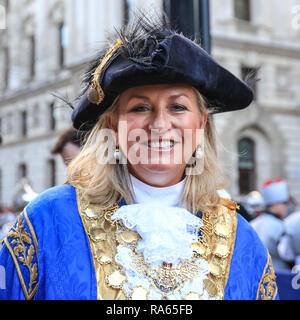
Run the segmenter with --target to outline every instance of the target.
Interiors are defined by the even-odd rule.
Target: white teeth
[[[174,142],[167,141],[164,141],[160,142],[151,142],[149,145],[150,147],[155,148],[169,148],[173,146],[174,146]]]

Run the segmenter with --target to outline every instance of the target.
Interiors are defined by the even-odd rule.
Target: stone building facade
[[[300,202],[300,75],[300,1],[288,0],[284,2],[269,0],[262,1],[256,0],[249,1],[213,0],[211,9],[212,39],[213,56],[236,75],[243,77],[244,70],[251,70],[255,72],[259,80],[255,85],[256,98],[251,107],[237,113],[229,113],[216,116],[216,124],[222,143],[220,150],[224,166],[227,170],[230,193],[236,197],[252,189],[258,189],[267,179],[279,177],[287,180],[291,195]],[[234,2],[240,5],[244,2],[244,11],[239,12]],[[249,145],[252,154],[243,154]]]
[[[0,29],[0,130],[1,134],[0,157],[0,203],[11,206],[21,178],[26,175],[34,190],[39,193],[55,184],[62,184],[65,179],[65,168],[60,158],[51,154],[51,150],[61,132],[70,126],[71,109],[56,99],[54,95],[68,96],[71,100],[79,93],[82,72],[97,49],[101,48],[106,34],[122,24],[133,8],[153,5],[160,9],[164,8],[164,0],[47,0],[0,0],[0,7],[5,8],[6,28]],[[287,179],[292,195],[300,200],[300,28],[298,28],[298,9],[299,1],[256,0],[248,1],[220,0],[211,0],[211,18],[212,54],[222,64],[241,78],[251,69],[261,80],[256,83],[256,99],[251,107],[243,111],[213,116],[221,142],[219,152],[226,171],[229,183],[228,190],[235,198],[251,189],[257,189],[265,179],[280,177]],[[239,150],[243,155],[238,157]]]

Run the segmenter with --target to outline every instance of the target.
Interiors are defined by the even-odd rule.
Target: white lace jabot
[[[180,201],[181,194],[183,190],[186,178],[174,185],[167,187],[154,187],[147,184],[130,175],[132,183],[135,200],[135,204],[147,203],[152,202],[150,203],[158,202],[162,205],[169,206],[178,206]]]
[[[121,241],[117,248],[117,253],[114,260],[122,267],[127,279],[123,287],[125,293],[129,298],[137,290],[144,290],[147,294],[148,300],[163,299],[168,289],[168,299],[183,299],[190,293],[194,293],[208,300],[209,296],[203,285],[203,281],[209,272],[209,266],[206,260],[195,258],[191,245],[198,241],[199,228],[203,226],[203,221],[185,209],[178,206],[185,181],[184,180],[173,186],[160,188],[150,186],[132,176],[131,177],[135,199],[135,204],[123,205],[111,216],[112,220],[120,220],[127,230],[135,231],[141,236],[141,240],[133,247],[125,241]],[[164,264],[171,265],[170,269],[165,269]]]

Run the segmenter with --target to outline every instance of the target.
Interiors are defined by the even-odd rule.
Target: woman
[[[140,15],[130,26],[120,31],[91,67],[85,78],[86,87],[72,116],[74,128],[89,130],[89,135],[81,153],[68,167],[68,184],[47,191],[27,206],[6,238],[1,252],[0,263],[6,270],[6,288],[0,290],[0,298],[5,299],[275,299],[277,295],[275,278],[269,254],[251,227],[236,212],[237,206],[233,201],[219,198],[220,178],[211,113],[237,110],[247,107],[253,99],[252,90],[211,58],[199,45],[170,29],[167,20],[155,21]]]

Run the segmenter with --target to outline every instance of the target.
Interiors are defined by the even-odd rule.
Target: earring
[[[204,153],[201,148],[201,146],[198,146],[195,153],[195,158],[199,160],[200,160],[204,158]]]
[[[118,162],[120,159],[120,151],[118,146],[117,145],[114,153],[114,159]]]

